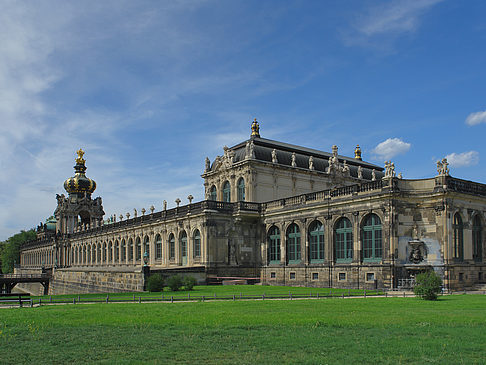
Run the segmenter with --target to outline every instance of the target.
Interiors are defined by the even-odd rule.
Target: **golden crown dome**
[[[64,187],[66,191],[70,194],[75,194],[80,197],[84,196],[85,192],[89,197],[93,193],[96,188],[96,182],[93,180],[85,176],[86,167],[85,162],[83,156],[85,152],[81,148],[77,152],[78,157],[75,159],[76,163],[74,167],[75,171],[75,176],[67,179],[64,183]]]

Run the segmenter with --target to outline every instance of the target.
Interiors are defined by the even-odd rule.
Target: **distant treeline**
[[[10,273],[14,271],[14,265],[20,263],[20,247],[22,243],[36,238],[36,233],[33,229],[26,231],[22,231],[16,234],[9,238],[5,241],[0,242],[0,271],[3,273]]]

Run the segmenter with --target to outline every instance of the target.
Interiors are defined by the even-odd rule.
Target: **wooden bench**
[[[24,293],[0,293],[0,304],[5,303],[18,303],[20,307],[22,307],[24,302],[29,302],[30,304],[30,294]]]

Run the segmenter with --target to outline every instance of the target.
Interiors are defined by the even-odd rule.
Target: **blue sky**
[[[251,119],[260,120],[262,137],[328,151],[336,143],[341,154],[352,156],[356,143],[361,145],[364,159],[381,165],[390,158],[405,178],[424,178],[436,175],[436,159],[449,156],[452,176],[486,183],[486,67],[486,1],[419,0],[409,1],[256,1],[246,0],[210,1],[0,1],[0,240],[45,220],[56,209],[55,193],[64,193],[62,182],[73,174],[75,151],[81,147],[86,151],[87,175],[99,184],[94,196],[101,196],[107,216],[154,206],[160,211],[164,199],[172,207],[176,198],[185,199],[191,193],[197,201],[203,198],[202,172],[205,158],[222,154],[222,146],[235,144],[249,137]]]

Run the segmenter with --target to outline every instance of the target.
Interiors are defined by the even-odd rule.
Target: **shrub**
[[[183,285],[186,291],[187,290],[192,290],[194,286],[195,286],[197,282],[195,278],[191,276],[185,276],[183,279]]]
[[[438,295],[441,291],[442,281],[439,275],[437,275],[433,270],[418,274],[415,279],[416,283],[414,290],[415,295],[420,297],[426,300],[437,300]]]
[[[181,276],[177,275],[176,275],[169,277],[167,284],[172,291],[178,291],[182,286],[182,280]]]
[[[149,276],[148,281],[147,279],[146,289],[151,292],[158,292],[163,291],[164,287],[164,279],[161,274],[156,273]]]

